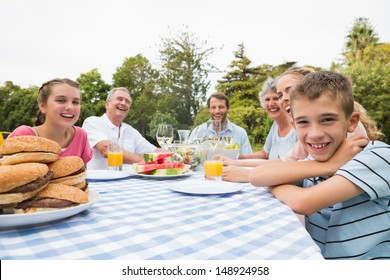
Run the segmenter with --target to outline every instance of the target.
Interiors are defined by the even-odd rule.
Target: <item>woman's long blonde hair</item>
[[[356,101],[354,101],[354,111],[359,113],[360,117],[360,120],[366,130],[368,136],[370,140],[380,140],[383,138],[384,134],[379,130],[375,121],[368,115],[366,110],[361,104]]]

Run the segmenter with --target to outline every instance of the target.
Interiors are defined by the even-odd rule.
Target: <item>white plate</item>
[[[254,162],[267,161],[266,159],[238,159],[238,161],[253,161]]]
[[[90,201],[86,204],[81,204],[77,206],[57,210],[53,210],[44,212],[40,212],[23,214],[10,214],[0,215],[0,228],[9,228],[29,226],[44,223],[50,222],[58,220],[72,216],[81,212],[85,210],[98,200],[99,194],[91,190],[89,190],[88,196]]]
[[[192,180],[187,180],[184,182],[177,182],[170,185],[169,189],[178,192],[192,194],[222,194],[235,193],[241,191],[244,186],[241,184],[222,181],[216,181],[200,179],[196,179]]]
[[[193,172],[194,171],[190,170],[182,174],[174,175],[157,175],[141,174],[135,172],[131,167],[128,171],[130,174],[139,176],[147,178],[158,179],[166,179],[179,178],[189,176],[193,174]]]
[[[87,180],[89,180],[94,181],[92,180],[101,181],[105,181],[121,179],[125,178],[130,176],[129,172],[122,171],[108,170],[87,170]]]

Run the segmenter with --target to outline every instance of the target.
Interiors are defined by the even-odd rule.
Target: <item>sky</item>
[[[252,67],[264,64],[278,65],[290,61],[295,61],[300,65],[308,65],[329,68],[332,62],[340,59],[346,40],[346,36],[357,17],[367,17],[379,36],[381,42],[390,42],[390,0],[328,0],[324,1],[302,0],[270,0],[266,1],[254,0],[116,0],[0,0],[0,87],[6,81],[11,81],[15,84],[24,87],[41,84],[55,77],[75,79],[96,67],[105,82],[111,84],[116,68],[121,66],[125,59],[140,54],[148,59],[157,68],[161,37],[170,38],[182,31],[188,31],[194,34],[198,39],[207,41],[207,46],[217,49],[209,58],[210,62],[224,72],[229,70],[228,66],[234,59],[234,54],[240,43],[244,44],[247,56],[252,62]],[[214,90],[215,82],[222,77],[225,73],[214,73],[209,76],[212,82],[210,92]]]

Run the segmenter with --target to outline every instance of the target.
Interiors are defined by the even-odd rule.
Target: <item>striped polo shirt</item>
[[[362,194],[312,214],[306,218],[306,227],[313,239],[319,246],[325,259],[390,259],[390,146],[380,141],[371,141],[365,149],[337,171],[336,175],[342,176],[364,190]],[[303,187],[309,187],[317,184],[326,179],[317,177],[303,180]]]

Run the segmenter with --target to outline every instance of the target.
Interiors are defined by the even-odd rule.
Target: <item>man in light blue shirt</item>
[[[230,108],[230,104],[228,98],[224,93],[220,92],[213,93],[208,99],[207,104],[211,119],[221,121],[221,127],[222,125],[220,136],[224,137],[227,136],[233,136],[233,142],[240,145],[240,154],[248,154],[252,153],[252,150],[247,133],[245,129],[233,123],[227,119],[227,114]],[[200,138],[199,134],[201,130],[207,126],[205,122],[194,129],[189,137],[189,142],[194,142],[195,139]],[[214,130],[209,127],[209,131],[212,136],[216,134]]]

